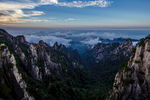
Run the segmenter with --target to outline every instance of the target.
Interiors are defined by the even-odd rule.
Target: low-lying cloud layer
[[[128,35],[117,34],[112,32],[87,32],[85,33],[84,31],[83,33],[77,34],[71,34],[72,37],[90,37],[88,38],[93,37],[101,37],[99,38],[114,40],[112,39],[123,37],[124,38],[128,38]]]
[[[98,39],[100,38],[97,38],[93,39],[86,39],[80,42],[87,45],[92,45],[93,46],[98,43],[100,43],[102,42]]]
[[[103,40],[104,39],[114,40],[116,38],[121,38],[119,37],[125,38],[129,38],[129,36],[125,34],[121,34],[110,32],[99,32],[101,31],[93,32],[88,32],[72,31],[58,31],[54,32],[45,32],[33,33],[25,35],[25,36],[27,40],[27,41],[31,42],[36,43],[40,40],[44,40],[47,43],[52,46],[55,42],[58,42],[59,44],[63,44],[67,46],[71,46],[72,45],[71,42],[75,42],[76,44],[76,42],[86,45],[92,45],[92,46],[98,43],[101,43]]]
[[[61,37],[51,36],[45,36],[31,35],[25,35],[27,41],[29,41],[31,43],[37,43],[41,40],[45,41],[47,43],[51,46],[53,46],[54,43],[57,42],[60,44],[63,44],[67,46],[70,46],[70,42],[73,40],[69,39],[66,39]]]

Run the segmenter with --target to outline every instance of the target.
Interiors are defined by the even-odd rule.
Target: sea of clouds
[[[32,43],[36,43],[41,40],[43,40],[47,43],[52,46],[55,42],[58,42],[59,44],[63,44],[67,46],[70,46],[72,41],[76,42],[80,42],[81,44],[90,45],[95,45],[95,44],[103,42],[100,40],[102,39],[106,39],[113,40],[113,39],[121,37],[121,36],[114,34],[116,33],[112,33],[104,32],[106,33],[90,32],[86,32],[82,33],[84,32],[79,33],[63,32],[54,32],[49,34],[45,32],[46,33],[42,32],[41,33],[29,34],[25,35],[27,41]],[[122,37],[125,38],[129,38],[126,36]]]
[[[109,40],[112,41],[117,38],[123,38],[128,39],[126,38],[138,39],[142,38],[146,36],[150,33],[150,31],[146,32],[144,31],[138,32],[140,31],[86,31],[74,30],[76,31],[68,30],[62,31],[58,30],[56,31],[47,31],[31,32],[16,32],[18,33],[12,32],[14,36],[19,35],[23,35],[25,36],[27,41],[31,43],[37,43],[41,40],[43,40],[51,46],[53,46],[54,43],[57,42],[60,44],[63,44],[67,46],[72,46],[72,43],[78,43],[78,45],[82,44],[83,45],[90,45],[92,46],[98,43],[101,43],[103,39]],[[135,46],[137,42],[135,41],[133,43]]]

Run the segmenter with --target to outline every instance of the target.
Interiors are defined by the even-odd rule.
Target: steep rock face
[[[69,58],[74,68],[75,67],[83,67],[82,61],[76,49],[74,50],[71,48],[66,48],[66,46],[62,44],[58,45],[58,43],[56,42],[53,47],[56,51],[62,52],[64,54]]]
[[[84,60],[86,64],[89,68],[93,70],[94,68],[94,70],[97,69],[95,70],[101,69],[101,71],[104,69],[108,71],[108,70],[112,70],[112,68],[117,71],[122,63],[123,61],[127,60],[130,56],[133,49],[132,41],[130,40],[126,40],[125,42],[121,44],[117,43],[106,44],[100,43],[94,46],[94,48],[87,52],[85,54]]]
[[[141,40],[139,44],[137,45],[135,53],[133,54],[128,62],[128,64],[126,64],[120,72],[118,72],[115,78],[115,83],[114,81],[113,89],[109,96],[108,96],[107,100],[150,100],[150,37],[146,37],[146,38]]]
[[[112,54],[117,55],[121,55],[122,53],[122,56],[127,57],[129,57],[131,54],[133,48],[132,41],[130,40],[126,40],[125,42],[120,45],[118,45],[120,46],[116,48],[116,49],[112,51]]]
[[[70,66],[74,67],[80,67],[81,64],[82,66],[81,60],[79,55],[76,51],[70,50],[63,45],[62,44],[58,45],[57,43],[52,47],[48,46],[43,40],[39,41],[39,43],[35,44],[30,44],[26,41],[24,36],[21,35],[21,36],[14,37],[9,34],[4,30],[0,30],[0,40],[7,43],[12,50],[11,50],[17,57],[22,64],[22,66],[26,71],[29,75],[38,80],[42,80],[42,78],[51,74],[60,75],[59,69],[60,70],[62,69],[59,67],[64,66],[59,63],[67,63],[68,68]],[[65,61],[66,60],[68,61]]]
[[[92,54],[95,59],[95,60],[99,61],[104,59],[104,57],[106,57],[110,56],[113,52],[119,45],[119,43],[105,44],[99,43],[101,44],[97,44],[92,50]]]
[[[28,92],[26,90],[26,86],[27,86],[24,80],[23,79],[21,74],[20,74],[16,65],[16,61],[14,55],[9,52],[11,51],[9,51],[7,46],[5,44],[1,43],[0,44],[0,85],[3,86],[3,84],[6,88],[1,87],[1,88],[6,89],[14,90],[14,94],[16,95],[12,95],[12,96],[11,100],[13,98],[15,100],[23,100],[25,99],[30,100],[34,100],[34,98],[29,96]],[[5,94],[3,96],[2,94],[2,98],[4,96],[3,100],[4,99],[10,99],[9,96],[5,97],[7,95]],[[10,91],[4,90],[7,91],[6,93],[9,93],[7,94],[8,96]],[[2,89],[1,91],[3,91]]]
[[[123,58],[128,57],[129,57],[133,47],[132,45],[132,41],[130,40],[126,40],[125,42],[121,44],[117,43],[107,44],[101,44],[101,43],[96,45],[92,50],[92,52],[91,50],[93,56],[95,59],[95,61],[100,62],[100,61],[106,59],[110,59],[111,57],[111,60],[121,59],[116,55],[120,55],[125,57]]]
[[[29,43],[25,40],[24,36],[20,36],[14,37],[9,34],[4,30],[0,29],[0,43],[4,44],[9,48],[9,52],[14,56],[12,61],[12,58],[7,53],[3,54],[3,52],[0,52],[0,56],[2,53],[3,55],[1,59],[3,59],[3,56],[7,56],[7,59],[1,60],[0,59],[0,64],[3,66],[0,75],[2,74],[2,78],[0,78],[0,89],[3,89],[4,91],[0,91],[0,99],[2,98],[1,94],[6,94],[5,96],[6,98],[8,94],[9,95],[11,96],[7,99],[10,100],[15,100],[28,99],[33,100],[34,98],[37,100],[70,100],[70,98],[73,98],[73,100],[79,100],[78,96],[84,98],[81,95],[86,92],[81,90],[84,86],[86,82],[87,85],[86,76],[85,72],[80,68],[80,66],[81,62],[77,62],[81,60],[75,60],[80,56],[76,53],[69,53],[73,51],[68,51],[66,47],[62,45],[58,46],[61,48],[57,48],[51,47],[41,40],[39,43]],[[9,64],[11,65],[10,61],[14,62],[13,66],[14,67],[9,70],[5,70],[5,68],[8,68]],[[76,62],[78,64],[73,64],[72,62]],[[70,91],[71,91],[72,95],[69,95]],[[2,87],[5,85],[6,89]],[[34,97],[30,97],[29,94],[33,96]],[[5,91],[5,90],[10,90],[10,93],[9,91]],[[8,59],[9,56],[11,59]],[[17,67],[14,66],[16,65]],[[79,93],[82,92],[81,94]]]
[[[40,40],[38,44],[31,44],[29,48],[30,48],[31,56],[30,54],[32,69],[33,67],[33,74],[36,74],[32,76],[35,76],[37,80],[38,79],[41,80],[42,78],[42,76],[50,75],[52,73],[59,74],[58,69],[57,71],[58,64],[57,64],[51,60],[51,56],[49,55],[51,55],[49,51],[45,49],[48,49],[49,48],[47,44],[45,42],[41,41]],[[41,73],[40,71],[41,69]]]

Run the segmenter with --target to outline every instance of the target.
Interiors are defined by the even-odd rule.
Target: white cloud
[[[81,41],[81,43],[88,45],[92,45],[92,46],[98,43],[102,43],[101,42],[98,37],[94,39],[92,38]]]
[[[16,9],[10,12],[8,11],[1,11],[6,13],[2,13],[4,14],[0,16],[0,23],[21,23],[30,22],[34,22],[45,21],[43,20],[32,18],[28,18],[28,17],[41,15],[45,13],[44,12],[38,11],[33,11],[28,14],[26,14],[20,9]],[[26,17],[27,18],[22,18],[22,17]]]
[[[114,33],[105,32],[101,34],[99,34],[100,37],[104,39],[108,39],[113,40],[114,38],[118,38],[118,36]]]
[[[136,45],[138,42],[139,41],[135,41],[131,43],[134,45],[132,46],[136,47]]]
[[[104,39],[108,39],[113,40],[113,39],[123,37],[124,38],[128,38],[128,36],[124,35],[111,32],[96,32],[98,31],[94,32],[95,31],[91,32],[81,32],[73,33],[69,31],[67,32],[57,32],[51,33],[51,35],[56,36],[61,36],[69,38],[71,37],[72,38],[81,38],[85,39],[89,38],[87,39],[96,38],[97,40],[97,37]]]
[[[29,13],[32,13],[28,15],[30,16],[36,16],[43,15],[45,13],[41,11],[32,11]]]
[[[41,0],[40,4],[43,5],[47,5],[55,3],[56,5],[58,2],[58,0]]]
[[[72,37],[86,37],[97,36],[99,34],[96,32],[88,32],[84,33],[72,34]]]
[[[121,36],[123,35],[122,34],[118,34],[111,32],[85,32],[85,33],[71,34],[72,37],[79,37],[86,38],[95,37],[99,37],[105,39],[113,40],[113,39],[122,37],[125,38],[130,38],[126,35]]]
[[[25,35],[27,41],[31,43],[37,43],[41,40],[45,41],[47,43],[51,46],[53,46],[54,43],[57,42],[60,44],[64,44],[66,46],[70,46],[70,42],[73,40],[69,39],[66,39],[61,37],[51,36],[44,36],[30,35]]]
[[[54,4],[57,2],[54,0],[41,0],[40,2],[34,3],[36,2],[32,2],[29,0],[27,0],[23,2],[11,2],[13,1],[0,2],[0,23],[18,23],[33,22],[37,22],[44,21],[46,20],[36,19],[31,18],[29,17],[42,15],[45,13],[41,11],[29,11],[24,12],[23,9],[33,9],[38,6],[43,5],[50,4]]]
[[[61,6],[70,7],[74,7],[81,8],[90,6],[103,7],[107,7],[112,3],[105,0],[95,0],[93,1],[80,1],[66,2],[58,2],[57,5]]]
[[[0,10],[10,10],[23,9],[31,9],[36,8],[34,7],[38,5],[35,3],[27,3],[26,1],[26,3],[12,2],[0,2],[0,8],[1,6]]]
[[[72,18],[67,18],[66,21],[76,21],[80,19]]]

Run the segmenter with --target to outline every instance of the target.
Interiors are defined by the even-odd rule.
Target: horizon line
[[[48,27],[42,26],[44,27],[38,26],[1,26],[0,24],[0,29],[8,29],[6,28],[13,29],[62,29],[66,30],[67,29],[82,30],[150,30],[150,26],[46,26]]]

